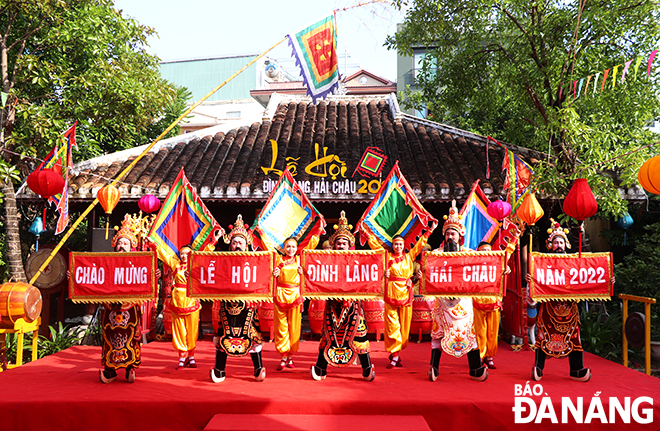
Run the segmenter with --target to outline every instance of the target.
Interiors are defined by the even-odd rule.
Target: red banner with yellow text
[[[369,251],[303,250],[301,257],[301,265],[304,271],[304,277],[302,277],[302,295],[307,298],[375,299],[383,297],[385,285],[384,275],[386,260],[386,254],[384,250]]]
[[[157,285],[155,276],[157,260],[154,252],[112,252],[106,253],[72,252],[70,258],[69,296],[74,303],[137,303],[157,299]]]
[[[530,285],[530,295],[534,301],[565,300],[610,300],[613,293],[612,277],[613,271],[611,253],[589,253],[575,254],[548,254],[531,252],[530,272],[532,279]]]
[[[445,252],[435,251],[422,253],[422,268],[423,276],[420,282],[420,293],[427,296],[444,297],[449,298],[453,297],[496,298],[501,300],[504,294],[504,287],[505,251],[485,251]]]
[[[273,278],[272,273],[275,266],[275,252],[271,251],[245,252],[214,252],[194,251],[190,253],[188,287],[188,296],[195,298],[209,300],[271,301],[273,296]]]

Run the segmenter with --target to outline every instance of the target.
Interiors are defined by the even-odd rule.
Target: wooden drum
[[[321,334],[323,330],[323,318],[326,300],[310,300],[308,312],[308,320],[309,318],[310,329],[313,334]]]
[[[422,297],[413,301],[412,319],[410,332],[411,334],[418,333],[418,338],[417,342],[420,343],[422,339],[422,334],[430,334],[432,330],[433,316],[432,314],[435,302],[435,298],[424,298]]]
[[[368,328],[368,332],[376,334],[376,341],[380,341],[380,335],[384,333],[384,316],[385,310],[384,306],[385,304],[383,300],[362,300],[362,306],[364,311],[364,315]]]
[[[42,295],[38,288],[32,285],[21,282],[11,282],[0,285],[0,327],[5,328],[14,328],[14,324],[18,319],[23,318],[26,322],[30,323],[37,319],[40,315],[42,310]]]

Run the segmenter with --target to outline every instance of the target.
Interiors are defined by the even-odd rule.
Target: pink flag
[[[631,64],[633,60],[629,60],[628,62],[625,62],[624,69],[622,73],[621,82],[622,83],[623,83],[626,75]]]
[[[651,66],[658,51],[659,50],[654,50],[650,55],[648,63],[647,76],[650,75],[651,71]]]

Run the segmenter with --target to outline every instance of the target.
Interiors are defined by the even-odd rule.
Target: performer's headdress
[[[340,238],[344,238],[348,240],[351,247],[355,245],[355,237],[351,231],[353,227],[352,225],[348,224],[347,218],[345,216],[345,212],[342,210],[340,214],[339,224],[334,225],[335,232],[331,235],[329,239],[330,243],[334,246],[336,240]]]
[[[546,242],[546,246],[548,250],[552,250],[552,243],[554,238],[558,236],[563,237],[567,249],[571,249],[571,245],[568,239],[567,235],[569,231],[567,229],[563,229],[560,224],[551,218],[551,227],[547,231],[549,236]]]
[[[457,231],[462,239],[465,236],[466,230],[465,226],[461,222],[462,215],[459,215],[455,200],[452,200],[452,205],[450,209],[449,214],[443,217],[445,221],[443,225],[442,231],[444,236],[447,229],[453,229]]]
[[[138,246],[138,239],[136,234],[140,228],[139,221],[135,219],[129,214],[125,214],[125,216],[122,222],[122,226],[112,239],[111,245],[114,250],[119,239],[123,237],[129,239],[131,243],[132,249],[136,249]]]
[[[246,240],[246,244],[251,244],[252,240],[252,233],[247,224],[243,223],[242,215],[239,214],[234,225],[229,225],[230,233],[223,235],[224,242],[229,245],[234,236],[242,236]]]

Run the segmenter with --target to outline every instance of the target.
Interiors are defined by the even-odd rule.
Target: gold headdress
[[[230,233],[223,235],[224,242],[229,245],[234,236],[241,236],[246,239],[246,244],[251,244],[252,240],[252,233],[248,225],[243,222],[242,215],[239,214],[234,224],[235,225],[229,225]]]
[[[461,222],[462,216],[458,214],[458,210],[456,206],[456,201],[452,199],[452,205],[450,209],[449,214],[443,217],[445,221],[442,231],[444,236],[447,229],[452,229],[456,230],[459,234],[462,239],[465,236],[466,230],[465,226]]]
[[[546,246],[548,250],[552,250],[552,242],[555,237],[560,236],[564,239],[567,249],[571,249],[571,245],[568,239],[567,235],[569,231],[567,229],[563,229],[560,224],[551,218],[551,228],[548,229],[547,232],[549,236],[546,242]]]
[[[340,238],[344,238],[348,240],[351,246],[354,246],[355,242],[355,237],[351,231],[353,227],[352,225],[348,224],[347,218],[345,216],[345,212],[342,210],[340,214],[339,224],[334,225],[335,232],[331,235],[329,239],[330,243],[334,246],[336,240]]]
[[[140,228],[140,222],[138,217],[132,218],[130,214],[126,214],[122,222],[122,226],[112,239],[111,244],[112,247],[115,248],[117,243],[120,238],[124,237],[129,239],[131,243],[132,248],[135,249],[138,247],[138,242],[137,233]]]

